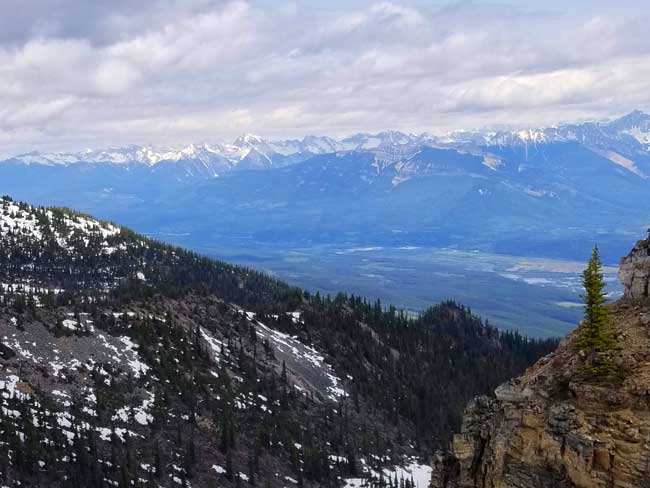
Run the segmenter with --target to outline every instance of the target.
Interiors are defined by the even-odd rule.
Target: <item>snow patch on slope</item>
[[[312,347],[305,344],[298,339],[268,326],[257,319],[255,314],[236,307],[239,312],[244,314],[256,326],[258,337],[263,340],[267,340],[277,354],[286,361],[287,367],[293,371],[304,381],[313,388],[325,394],[327,399],[335,401],[347,396],[341,380],[336,374],[333,367],[325,361],[324,355]],[[301,312],[293,312],[289,314],[294,323],[299,323],[301,319]]]
[[[402,486],[401,482],[412,481],[414,488],[427,488],[431,482],[432,469],[430,466],[413,459],[409,460],[405,465],[386,468],[379,472],[369,467],[362,458],[362,469],[367,475],[363,478],[351,478],[343,480],[345,483],[344,488],[369,488],[374,486],[378,486],[377,483],[383,477],[384,483],[397,479],[398,485]]]

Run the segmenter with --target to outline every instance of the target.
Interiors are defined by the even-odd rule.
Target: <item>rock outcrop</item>
[[[619,276],[624,286],[624,298],[630,300],[646,300],[650,297],[649,293],[650,277],[650,239],[638,241],[628,256],[622,259],[621,263]]]
[[[563,340],[556,351],[540,360],[519,378],[497,388],[494,397],[478,397],[467,406],[461,433],[455,436],[449,453],[436,455],[431,488],[607,488],[650,488],[650,305],[647,299],[650,273],[650,239],[637,242],[631,254],[622,260],[620,276],[625,287],[624,298],[610,307],[612,325],[616,338],[617,347],[611,358],[618,374],[604,382],[584,379],[581,354],[575,346],[575,333]]]

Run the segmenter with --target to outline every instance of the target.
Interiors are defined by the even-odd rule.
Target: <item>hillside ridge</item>
[[[5,485],[71,487],[145,486],[176,487],[292,486],[344,486],[347,480],[423,477],[430,470],[421,459],[447,440],[460,419],[461,406],[478,392],[486,392],[548,351],[554,342],[532,340],[488,326],[463,306],[450,302],[432,307],[413,319],[391,307],[344,294],[324,297],[292,287],[258,272],[214,260],[146,238],[127,229],[68,210],[28,205],[3,197],[0,201],[0,479]]]

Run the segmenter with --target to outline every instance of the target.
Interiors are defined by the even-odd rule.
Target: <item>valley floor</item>
[[[475,312],[501,328],[517,329],[528,335],[539,337],[562,336],[574,328],[582,314],[581,289],[581,275],[585,263],[566,260],[512,256],[446,248],[434,248],[411,246],[391,247],[375,246],[357,247],[323,246],[287,249],[256,243],[239,243],[231,246],[202,246],[199,250],[210,255],[263,271],[305,288],[333,294],[343,289],[351,293],[378,298],[385,302],[416,312],[442,300],[451,299],[467,304]],[[617,268],[605,267],[606,278],[612,298],[620,297],[621,289],[616,276]],[[183,236],[171,237],[182,243]]]

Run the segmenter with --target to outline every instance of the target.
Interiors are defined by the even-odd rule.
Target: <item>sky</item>
[[[3,0],[0,4],[0,156],[36,150],[68,150],[137,144],[171,146],[193,142],[229,141],[244,133],[255,133],[272,139],[317,134],[336,136],[387,129],[432,133],[502,124],[530,126],[615,117],[635,109],[650,110],[650,11],[640,1],[556,0],[481,1],[257,0],[212,1],[204,0],[121,0],[89,2],[85,0]]]

